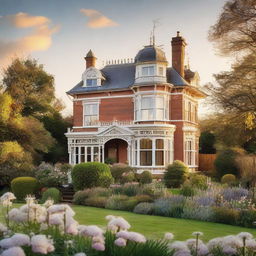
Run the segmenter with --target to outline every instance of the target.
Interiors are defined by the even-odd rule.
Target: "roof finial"
[[[177,31],[177,37],[180,37],[180,31]]]
[[[160,24],[159,20],[161,19],[156,19],[154,20],[153,21],[153,27],[150,38],[150,45],[153,45],[154,47],[155,43],[155,30],[158,24],[159,25]]]

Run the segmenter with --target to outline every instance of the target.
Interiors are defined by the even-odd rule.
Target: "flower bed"
[[[256,248],[256,242],[251,234],[245,232],[235,235],[212,239],[208,243],[204,243],[200,238],[203,234],[200,232],[195,232],[191,235],[195,237],[184,241],[175,241],[172,233],[166,233],[164,238],[160,240],[147,240],[145,236],[139,233],[130,231],[131,226],[126,220],[120,217],[110,215],[105,218],[108,222],[106,229],[102,229],[94,225],[87,226],[78,224],[74,219],[75,212],[67,205],[63,204],[57,205],[53,205],[53,201],[49,200],[43,205],[37,204],[33,197],[29,196],[26,199],[26,204],[18,208],[11,209],[12,202],[15,198],[12,193],[6,193],[1,198],[2,203],[6,208],[6,225],[0,223],[0,252],[2,256],[48,255],[103,256],[140,256],[144,255],[151,256],[208,256],[206,255],[219,256],[232,255],[237,256],[241,255],[246,256],[254,255]]]

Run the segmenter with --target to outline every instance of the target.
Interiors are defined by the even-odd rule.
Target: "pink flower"
[[[10,248],[4,251],[3,252],[1,255],[2,256],[26,256],[22,248],[20,247],[13,247],[11,248]]]
[[[79,225],[80,234],[85,236],[89,236],[93,237],[98,236],[103,236],[103,230],[98,227],[95,225],[91,225],[87,226],[81,225],[80,227]]]
[[[114,243],[116,243],[114,244],[120,247],[122,247],[126,246],[126,240],[122,238],[117,238],[119,239],[116,239]]]
[[[98,251],[104,251],[105,249],[105,245],[101,243],[94,243],[92,244],[92,248],[93,248]]]
[[[32,251],[36,253],[47,254],[50,252],[54,251],[53,241],[49,239],[44,235],[36,235],[31,238]]]

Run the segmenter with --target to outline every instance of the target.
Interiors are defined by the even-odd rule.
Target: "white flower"
[[[9,200],[3,200],[2,203],[3,207],[11,207],[12,206],[12,202]]]
[[[36,253],[47,254],[50,252],[54,251],[53,241],[49,239],[44,235],[36,235],[32,237],[31,240],[32,251]]]
[[[29,205],[36,203],[35,202],[35,198],[36,200],[35,196],[31,195],[27,195],[25,199],[26,200],[26,204]]]
[[[95,243],[100,243],[104,244],[105,243],[104,238],[103,236],[95,236],[94,238],[93,236],[92,242]]]
[[[22,248],[20,247],[13,247],[11,248],[10,248],[2,252],[1,256],[26,256]]]
[[[14,194],[10,192],[7,192],[1,196],[0,199],[1,202],[7,200],[12,200],[16,199],[15,195]]]
[[[241,238],[242,240],[245,239],[253,239],[253,235],[250,233],[246,232],[242,232],[238,234],[237,237]]]
[[[195,236],[202,236],[204,234],[201,232],[193,232],[192,235]]]
[[[169,245],[169,248],[179,251],[181,250],[182,251],[188,251],[188,248],[185,242],[177,241],[174,242]]]
[[[211,250],[217,247],[222,247],[223,245],[223,238],[214,238],[210,240],[207,244],[207,245],[209,249],[210,250]]]
[[[167,232],[166,234],[165,232],[164,239],[168,240],[172,240],[174,237],[175,236],[171,233]]]
[[[98,251],[104,251],[105,249],[105,245],[101,243],[94,243],[92,244],[92,248],[93,248]]]
[[[109,221],[108,226],[108,227],[111,226],[115,226],[122,230],[126,230],[130,228],[131,226],[124,218],[120,217],[117,217],[113,218],[113,219]]]
[[[246,247],[252,250],[256,250],[256,243],[255,239],[249,239],[247,240],[246,241]]]
[[[66,227],[66,233],[73,235],[77,235],[78,233],[78,227],[77,229],[78,224],[77,223],[74,223],[70,224],[70,225]]]
[[[64,223],[63,215],[61,214],[53,214],[49,216],[49,224],[52,225],[63,225]]]
[[[126,240],[122,238],[119,238],[115,240],[114,243],[116,245],[120,247],[122,247],[126,246]]]
[[[28,245],[29,247],[30,243],[30,237],[27,235],[25,234],[18,233],[14,234],[11,238],[12,242],[13,240],[13,245],[16,246],[23,246]]]
[[[0,224],[0,233],[6,232],[8,230],[6,226],[1,223]]]
[[[104,218],[109,221],[110,221],[116,218],[116,217],[112,215],[108,215]]]
[[[82,252],[78,253],[77,253],[73,256],[86,256],[86,254]]]
[[[175,256],[192,256],[189,250],[181,250],[176,252],[172,255]]]
[[[60,204],[58,205],[53,205],[51,206],[47,209],[50,214],[59,213],[64,213],[64,212],[68,215],[70,216],[74,216],[75,214],[75,213],[69,205],[65,204]]]
[[[41,223],[40,227],[40,231],[43,231],[48,229],[48,225],[45,223]]]
[[[116,237],[121,238],[128,240],[130,236],[130,232],[128,231],[119,231],[116,235]]]
[[[54,204],[54,200],[50,199],[48,199],[48,201],[47,199],[43,205],[47,208],[48,208]]]
[[[0,247],[6,249],[14,246],[13,241],[11,238],[4,238],[6,239],[2,239],[0,242]]]
[[[223,253],[227,254],[228,255],[235,255],[237,252],[238,251],[234,248],[229,246],[225,246],[223,249]]]
[[[79,233],[84,236],[90,236],[92,237],[103,236],[103,230],[100,228],[94,225],[87,226],[81,225],[79,227]]]

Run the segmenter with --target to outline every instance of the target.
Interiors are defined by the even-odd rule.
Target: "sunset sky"
[[[85,62],[83,58],[90,48],[97,57],[97,67],[101,68],[104,61],[108,60],[128,58],[134,58],[136,54],[144,45],[148,45],[153,20],[159,19],[159,24],[156,30],[156,44],[162,46],[170,64],[171,60],[171,50],[170,45],[171,37],[175,36],[177,30],[181,31],[181,35],[186,38],[188,44],[187,51],[187,59],[189,58],[191,69],[199,71],[202,84],[213,81],[212,74],[220,71],[229,69],[230,64],[227,58],[217,56],[212,44],[207,39],[209,27],[215,23],[225,1],[219,0],[95,0],[0,0],[0,63],[1,69],[10,63],[13,56],[30,56],[37,59],[39,63],[44,64],[45,70],[54,75],[57,96],[63,100],[66,106],[65,114],[70,114],[72,110],[72,102],[65,93],[80,81],[82,73],[85,68]]]

